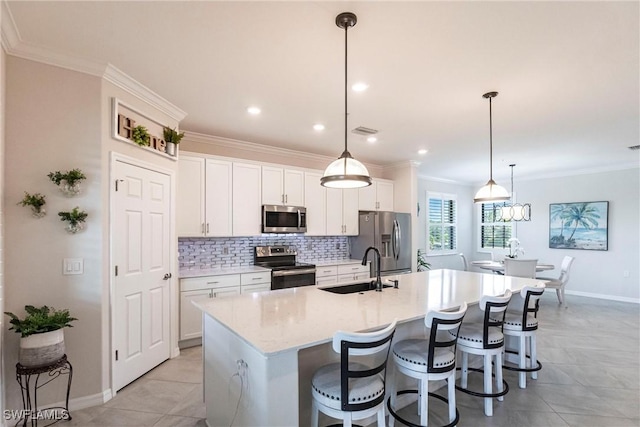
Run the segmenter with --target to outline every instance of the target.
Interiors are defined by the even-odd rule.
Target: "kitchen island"
[[[429,310],[454,308],[465,302],[470,305],[477,304],[483,295],[501,295],[508,289],[516,292],[525,286],[540,283],[536,280],[453,270],[434,270],[391,277],[398,280],[399,288],[386,288],[381,292],[369,291],[350,294],[335,294],[312,286],[251,294],[216,300],[205,300],[193,303],[203,312],[203,354],[205,399],[208,426],[234,425],[239,426],[309,426],[311,396],[310,381],[315,369],[327,363],[340,360],[329,346],[335,331],[365,331],[379,328],[397,319],[398,326],[394,340],[420,335],[424,332],[423,318]]]

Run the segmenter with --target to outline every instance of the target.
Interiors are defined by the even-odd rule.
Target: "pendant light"
[[[531,204],[527,203],[522,204],[518,203],[509,203],[495,210],[495,216],[497,221],[531,221]],[[510,164],[511,172],[511,195],[512,201],[514,196],[513,183],[513,168],[517,165],[513,164]]]
[[[337,26],[345,30],[345,118],[344,141],[344,150],[340,157],[328,165],[320,181],[322,186],[332,188],[359,188],[368,186],[372,184],[367,168],[361,163],[352,157],[347,148],[347,140],[348,130],[347,119],[348,115],[347,102],[348,85],[347,84],[347,29],[356,25],[357,19],[355,14],[348,12],[343,12],[337,16],[335,22]]]
[[[492,98],[497,96],[499,92],[488,92],[482,96],[489,99],[490,123],[490,180],[475,194],[474,203],[480,203],[500,201],[505,201],[511,199],[506,189],[496,184],[492,177],[492,117],[491,102]]]

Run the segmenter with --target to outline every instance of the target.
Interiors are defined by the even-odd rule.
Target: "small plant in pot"
[[[66,226],[66,230],[70,233],[75,233],[84,229],[84,223],[87,217],[88,217],[88,213],[84,211],[80,211],[79,207],[75,207],[75,208],[68,212],[62,211],[57,214],[61,217],[61,221],[65,221],[69,223]]]
[[[25,309],[27,315],[22,319],[10,312],[4,313],[11,318],[10,323],[12,325],[9,329],[21,334],[19,358],[19,363],[26,367],[45,366],[63,358],[65,351],[63,327],[72,327],[71,322],[78,319],[71,316],[68,309],[57,310],[47,306],[37,307],[26,304]]]
[[[69,171],[63,172],[58,171],[49,173],[48,176],[51,181],[55,183],[66,196],[75,196],[81,192],[80,184],[82,180],[86,179],[85,174],[79,169],[76,168]]]
[[[181,140],[184,136],[184,132],[178,133],[175,128],[173,129],[167,127],[163,127],[163,136],[164,140],[167,144],[167,153],[172,156],[175,155],[176,149]]]
[[[46,215],[46,210],[43,208],[46,203],[45,196],[39,193],[31,194],[25,191],[24,198],[17,204],[24,207],[29,206],[32,211],[32,215],[37,218],[41,218]]]

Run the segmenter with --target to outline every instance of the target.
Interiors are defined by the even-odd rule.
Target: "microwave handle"
[[[298,220],[298,224],[297,228],[300,229],[301,227],[301,213],[299,209],[297,210]]]

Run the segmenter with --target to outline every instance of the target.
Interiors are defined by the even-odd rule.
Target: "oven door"
[[[290,269],[276,270],[272,271],[271,289],[273,290],[315,285],[315,268],[310,268],[306,269]]]

